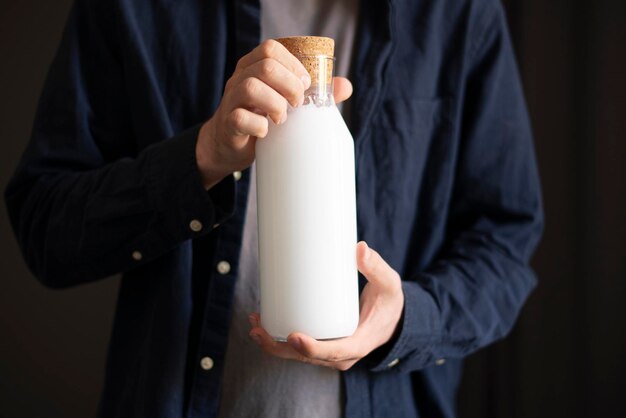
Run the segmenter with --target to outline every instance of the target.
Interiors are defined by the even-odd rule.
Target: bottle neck
[[[315,56],[296,56],[303,64],[311,77],[311,85],[305,92],[304,105],[313,104],[319,107],[327,107],[335,105],[333,93],[333,77],[334,57],[325,55],[319,55]]]

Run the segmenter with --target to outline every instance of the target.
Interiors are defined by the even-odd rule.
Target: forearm
[[[455,248],[432,267],[409,280],[403,281],[405,302],[401,329],[394,341],[373,357],[368,359],[367,365],[374,371],[393,370],[397,372],[408,372],[435,365],[439,359],[463,357],[506,336],[511,329],[524,302],[536,284],[535,276],[526,261],[513,258],[487,239],[479,240],[473,237],[457,241]]]
[[[144,150],[134,159],[123,159],[100,168],[82,172],[58,171],[35,172],[28,164],[17,173],[6,191],[6,199],[12,223],[28,265],[37,277],[45,284],[52,287],[65,287],[123,272],[156,258],[184,241],[210,232],[212,225],[223,220],[232,211],[234,188],[232,177],[228,177],[206,192],[197,169],[195,147],[199,126]]]

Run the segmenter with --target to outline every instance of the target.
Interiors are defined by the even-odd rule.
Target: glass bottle
[[[277,39],[304,64],[311,76],[312,84],[305,94],[304,104],[289,111],[286,122],[276,126],[271,120],[268,135],[256,142],[257,197],[261,310],[261,325],[277,340],[285,340],[290,333],[299,331],[318,339],[331,339],[352,335],[358,325],[359,313],[358,276],[356,264],[356,207],[354,141],[334,101],[332,80],[334,57],[334,42],[331,38],[309,37],[293,37]]]

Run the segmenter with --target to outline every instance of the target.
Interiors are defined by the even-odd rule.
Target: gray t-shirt
[[[225,361],[219,417],[246,418],[250,417],[267,418],[340,418],[343,414],[343,396],[340,372],[333,369],[280,359],[266,354],[249,338],[248,314],[259,311],[258,239],[257,233],[255,168],[253,164],[250,190],[245,220],[239,272],[235,289],[232,317]],[[329,36],[335,39],[336,75],[344,76],[348,74],[357,19],[358,0],[311,0],[294,2],[281,0],[261,0],[261,39],[303,35]]]

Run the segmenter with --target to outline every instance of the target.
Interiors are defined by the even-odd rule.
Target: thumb
[[[342,102],[348,99],[352,95],[353,89],[351,82],[347,78],[341,77],[334,77],[333,84],[334,82],[334,98],[336,103]]]
[[[357,244],[357,266],[359,270],[372,285],[387,287],[395,280],[400,280],[397,272],[390,267],[377,252],[368,247],[365,241],[362,241]]]

